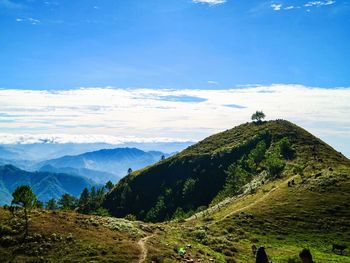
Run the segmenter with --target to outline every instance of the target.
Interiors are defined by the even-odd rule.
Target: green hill
[[[287,263],[300,262],[297,255],[304,248],[310,248],[316,262],[350,263],[350,204],[350,161],[326,144],[298,126],[286,121],[272,121],[259,124],[248,123],[210,137],[178,154],[126,177],[106,196],[105,205],[116,215],[122,216],[130,213],[151,221],[160,221],[175,216],[176,220],[157,223],[147,223],[114,218],[82,215],[75,212],[51,211],[35,209],[31,215],[29,236],[24,243],[19,227],[19,215],[13,216],[10,211],[0,207],[0,257],[5,262],[180,262],[198,262],[239,263],[254,262],[252,244],[265,247],[270,259],[276,263]],[[342,255],[339,251],[332,251],[332,244],[344,245],[348,247]],[[187,253],[181,257],[179,250]]]
[[[114,216],[123,217],[129,214],[135,215],[138,219],[150,221],[161,221],[173,218],[183,211],[188,215],[219,201],[233,194],[232,174],[243,174],[245,178],[240,189],[236,189],[237,194],[248,189],[252,191],[262,183],[299,173],[306,174],[317,174],[323,171],[338,170],[350,166],[350,161],[341,154],[319,139],[296,125],[284,120],[278,120],[260,123],[247,123],[212,136],[190,147],[178,154],[156,164],[135,172],[121,180],[119,184],[107,195],[104,205]],[[326,177],[319,187],[331,180],[338,180],[339,176],[334,173],[330,178]],[[227,175],[231,169],[231,178]]]

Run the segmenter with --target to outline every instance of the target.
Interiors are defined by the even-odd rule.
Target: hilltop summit
[[[308,175],[316,174],[326,170],[333,170],[345,166],[350,167],[350,161],[340,153],[302,128],[288,121],[281,120],[258,123],[246,123],[229,130],[213,135],[173,156],[146,168],[135,172],[121,180],[107,196],[105,202],[105,206],[114,216],[123,217],[131,213],[141,220],[154,221],[159,221],[171,219],[179,209],[185,213],[190,214],[209,205],[216,200],[220,200],[225,197],[223,191],[228,182],[228,170],[235,166],[243,167],[241,172],[249,177],[248,183],[258,180],[262,181],[291,176],[300,173]],[[281,143],[283,143],[293,151],[293,156],[284,156],[280,151]],[[254,157],[259,150],[263,152],[260,159]]]

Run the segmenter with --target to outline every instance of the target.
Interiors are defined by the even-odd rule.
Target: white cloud
[[[215,5],[222,4],[228,2],[225,0],[191,0],[195,3],[203,3],[211,5]]]
[[[220,84],[216,81],[211,80],[207,81],[208,84],[215,85]]]
[[[337,2],[333,0],[327,0],[325,1],[309,1],[302,5],[301,6],[287,5],[284,8],[282,4],[272,3],[270,6],[274,11],[289,10],[297,9],[306,8],[306,11],[309,12],[311,11],[310,8],[317,7],[325,6],[329,6],[334,4]]]
[[[66,134],[18,134],[0,133],[0,144],[25,144],[48,143],[54,143],[58,144],[71,143],[105,143],[117,145],[127,143],[156,143],[179,142],[186,142],[191,141],[179,138],[175,138],[151,137],[147,138],[130,136],[122,137],[108,135],[96,134],[88,134],[86,135],[82,134],[78,135]]]
[[[36,25],[42,22],[40,20],[29,17],[30,18],[16,18],[16,22],[25,22],[29,23],[33,25]]]
[[[275,11],[280,11],[282,7],[282,4],[277,4],[273,3],[275,4],[271,4],[271,8]]]
[[[336,3],[337,2],[332,0],[329,0],[325,1],[310,1],[303,5],[306,7],[311,7],[315,6],[318,7],[323,6],[332,5]]]
[[[293,10],[291,9],[301,8],[299,7],[298,7],[291,5],[292,6],[288,6],[283,9],[286,10]]]
[[[270,86],[257,86],[224,90],[130,89],[104,88],[85,88],[59,91],[0,89],[0,143],[11,142],[31,142],[41,140],[60,142],[103,142],[158,141],[189,141],[201,139],[209,135],[248,121],[255,110],[262,109],[270,119],[282,118],[290,120],[304,127],[319,136],[328,136],[332,133],[332,138],[340,138],[344,141],[344,145],[350,145],[350,105],[350,88],[327,89],[306,87],[299,85],[274,85]]]

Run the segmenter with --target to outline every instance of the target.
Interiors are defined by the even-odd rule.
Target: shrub
[[[129,214],[125,216],[125,219],[129,221],[136,221],[137,220],[136,216],[132,214]]]
[[[99,208],[93,213],[94,215],[103,216],[110,216],[109,211],[107,209],[103,208],[99,207],[101,208]]]
[[[284,169],[285,165],[285,162],[279,158],[274,154],[270,154],[266,160],[266,167],[271,177],[276,177],[280,175]]]
[[[254,164],[259,164],[264,158],[267,147],[265,141],[262,140],[262,141],[258,143],[256,147],[250,152],[249,157],[250,158],[256,163]]]
[[[8,247],[13,245],[17,242],[16,241],[13,237],[9,236],[4,236],[0,238],[0,245],[4,247]]]
[[[278,145],[280,153],[281,156],[286,159],[293,159],[295,154],[295,152],[292,146],[290,141],[286,136],[279,141]]]
[[[193,231],[192,235],[198,240],[200,241],[206,238],[207,238],[207,234],[205,230],[203,229],[200,229]]]
[[[185,212],[184,211],[181,207],[178,207],[174,213],[172,217],[174,219],[179,220],[183,220],[186,216]]]
[[[9,226],[1,225],[0,223],[0,236],[10,235],[14,232],[13,231]]]
[[[190,197],[193,192],[195,189],[196,185],[198,181],[198,180],[191,178],[190,178],[186,180],[184,184],[183,189],[182,191],[183,195],[184,198],[189,197]]]

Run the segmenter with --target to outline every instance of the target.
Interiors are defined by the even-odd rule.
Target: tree
[[[132,196],[132,190],[128,184],[126,184],[123,186],[123,190],[121,191],[120,198],[120,205],[123,207],[127,207],[128,204],[130,200],[129,201],[131,194]]]
[[[197,179],[189,178],[185,181],[182,191],[182,193],[184,198],[190,197],[193,192],[194,192],[196,185],[198,181]]]
[[[255,164],[259,164],[264,158],[267,147],[265,141],[260,141],[254,149],[250,152],[249,157],[252,158],[255,163]]]
[[[281,139],[278,144],[281,156],[286,159],[293,159],[295,154],[295,152],[293,148],[292,147],[290,140],[286,137],[285,137]]]
[[[182,208],[180,207],[178,207],[174,213],[172,217],[172,219],[180,220],[180,221],[184,219],[185,219],[186,215],[186,214]]]
[[[25,236],[29,235],[28,234],[28,230],[29,214],[32,208],[35,207],[37,200],[36,196],[33,192],[30,186],[24,185],[16,188],[12,195],[13,197],[11,204],[18,205],[24,208],[25,229]]]
[[[267,169],[272,177],[276,177],[280,175],[284,169],[285,165],[285,162],[279,158],[276,154],[271,154],[267,157],[266,161],[266,165]]]
[[[114,184],[110,181],[109,181],[105,184],[105,188],[109,191],[111,191],[114,186]]]
[[[137,220],[136,216],[132,214],[129,214],[124,217],[124,218],[129,221],[136,221]]]
[[[161,157],[161,161],[165,160],[165,156],[163,154]]]
[[[133,170],[130,168],[129,168],[127,172],[129,176],[131,174]]]
[[[59,207],[57,207],[57,203],[55,199],[53,198],[49,200],[46,202],[46,209],[51,210],[55,210]]]
[[[262,112],[264,111],[256,111],[251,117],[252,120],[257,122],[259,123],[266,117],[264,113]]]
[[[240,166],[235,164],[231,164],[225,172],[227,175],[226,181],[224,187],[224,191],[225,195],[230,196],[238,194],[244,184],[246,184],[250,177],[249,173],[246,171]]]
[[[61,209],[66,210],[72,210],[76,208],[77,204],[77,199],[73,196],[70,195],[66,193],[67,194],[63,194],[59,200],[58,203],[59,204]]]
[[[93,213],[97,211],[98,209],[102,207],[102,204],[104,200],[105,195],[104,191],[104,187],[96,189],[97,188],[93,187],[91,188],[90,197],[90,211]]]
[[[41,209],[45,208],[44,207],[44,203],[42,201],[38,200],[37,201],[35,207]]]
[[[159,195],[158,200],[154,207],[151,208],[148,212],[146,216],[145,220],[151,222],[156,222],[165,218],[166,209],[166,205],[164,201],[164,197]]]
[[[79,212],[84,213],[89,213],[90,209],[90,194],[88,189],[86,188],[84,188],[80,196],[78,203],[79,208]]]

